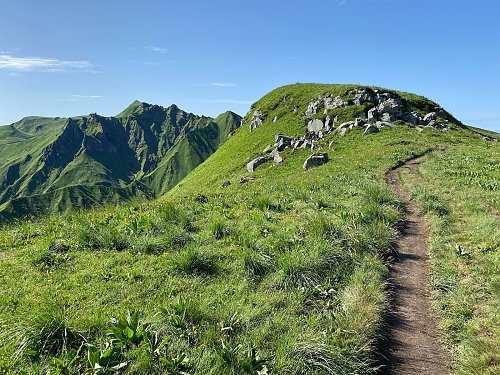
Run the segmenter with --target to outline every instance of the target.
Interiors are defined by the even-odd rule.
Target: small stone
[[[222,185],[222,188],[225,188],[231,185],[231,182],[229,181],[224,181]]]
[[[241,183],[239,184],[243,184],[253,180],[255,180],[255,178],[246,176],[242,176],[244,177],[241,177],[239,182]]]

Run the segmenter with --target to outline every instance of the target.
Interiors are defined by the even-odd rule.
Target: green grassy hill
[[[393,254],[402,205],[384,182],[385,172],[416,156],[424,154],[420,176],[400,176],[429,219],[432,281],[435,305],[441,318],[445,344],[453,359],[453,371],[458,374],[496,374],[500,361],[498,307],[498,281],[500,148],[497,135],[467,128],[437,104],[420,96],[383,89],[346,85],[295,84],[276,89],[253,104],[240,129],[170,191],[157,200],[120,207],[108,207],[5,226],[0,233],[0,373],[66,371],[70,373],[181,374],[377,374],[376,352],[390,302],[387,293],[387,262]],[[204,144],[199,137],[220,143],[231,131],[217,132],[210,126],[197,128],[174,146],[179,159],[165,157],[156,165],[159,171],[173,171],[179,161],[198,157],[189,149],[189,142]],[[138,172],[145,185],[161,192],[162,174]],[[328,154],[328,161],[306,171],[303,163],[315,152]],[[119,116],[142,115],[140,106],[133,106]],[[263,157],[254,172],[249,172],[247,163]],[[233,123],[226,114],[220,122]],[[271,150],[278,146],[280,160]]]
[[[107,118],[93,114],[72,119],[28,117],[12,125],[0,127],[0,221],[55,212],[60,212],[74,208],[84,208],[111,202],[119,202],[138,196],[154,197],[167,191],[216,150],[227,138],[228,134],[240,125],[240,116],[230,112],[221,115],[215,119],[197,116],[183,111],[174,106],[165,108],[136,101],[117,116]]]

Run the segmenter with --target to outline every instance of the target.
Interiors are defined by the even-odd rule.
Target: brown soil
[[[415,202],[402,186],[397,173],[403,168],[409,169],[411,173],[417,174],[418,158],[411,160],[402,166],[390,171],[386,176],[386,180],[393,190],[397,194],[404,206],[404,216],[397,245],[398,249],[394,260],[390,265],[390,283],[392,291],[392,310],[388,318],[385,337],[380,344],[380,349],[384,362],[382,374],[427,374],[440,375],[449,373],[449,356],[440,343],[440,336],[435,315],[432,309],[430,297],[428,253],[427,247],[428,233],[428,228],[423,216],[419,212]]]

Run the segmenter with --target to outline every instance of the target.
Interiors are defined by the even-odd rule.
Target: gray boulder
[[[263,121],[260,117],[262,114],[260,110],[256,110],[253,114],[250,126],[250,131],[252,131],[261,125],[262,125]]]
[[[319,110],[323,105],[323,99],[321,96],[317,99],[314,99],[309,102],[308,107],[305,112],[306,117],[307,116],[311,116],[317,114]]]
[[[437,117],[436,112],[430,112],[424,116],[423,121],[426,123],[430,123],[432,121],[437,119]]]
[[[268,157],[262,157],[262,156],[250,161],[247,165],[247,169],[250,173],[254,172],[257,167],[262,164],[272,159]]]
[[[376,126],[372,125],[368,125],[365,130],[364,133],[365,134],[370,134],[379,132],[379,130]]]
[[[356,118],[355,121],[355,126],[357,126],[362,127],[362,126],[366,125],[366,121],[365,120],[360,118]]]
[[[222,185],[222,188],[225,188],[231,185],[231,182],[229,181],[224,181]]]
[[[283,162],[283,160],[279,153],[277,149],[274,149],[271,153],[270,155],[273,159],[276,164]]]
[[[378,112],[376,108],[371,108],[368,112],[367,114],[368,122],[376,122],[378,119]]]
[[[358,90],[353,99],[353,103],[358,106],[362,105],[366,103],[372,102],[373,100],[372,96],[368,93],[367,92],[366,90],[362,89],[363,90]]]
[[[328,155],[327,153],[323,153],[315,152],[309,157],[305,160],[303,167],[306,171],[307,170],[311,168],[320,166],[324,164],[329,161]]]
[[[294,138],[287,136],[286,136],[282,134],[278,134],[275,138],[275,146],[278,150],[279,151],[283,151],[286,147],[290,147],[291,146],[291,142],[295,139]]]
[[[323,122],[321,120],[317,119],[310,120],[307,127],[309,132],[319,133],[322,129],[323,131],[324,126]]]
[[[402,116],[403,108],[401,104],[399,99],[389,98],[379,103],[377,107],[378,112],[382,114],[380,118],[384,121],[394,121],[398,119]]]
[[[421,120],[422,120],[418,113],[414,111],[410,112],[407,112],[403,113],[402,117],[400,118],[404,121],[413,125],[418,125]]]

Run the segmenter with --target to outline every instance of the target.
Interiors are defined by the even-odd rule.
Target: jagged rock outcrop
[[[263,119],[261,119],[262,114],[260,110],[257,110],[253,113],[250,126],[250,131],[252,131],[256,129],[258,127],[262,125],[263,121]]]

